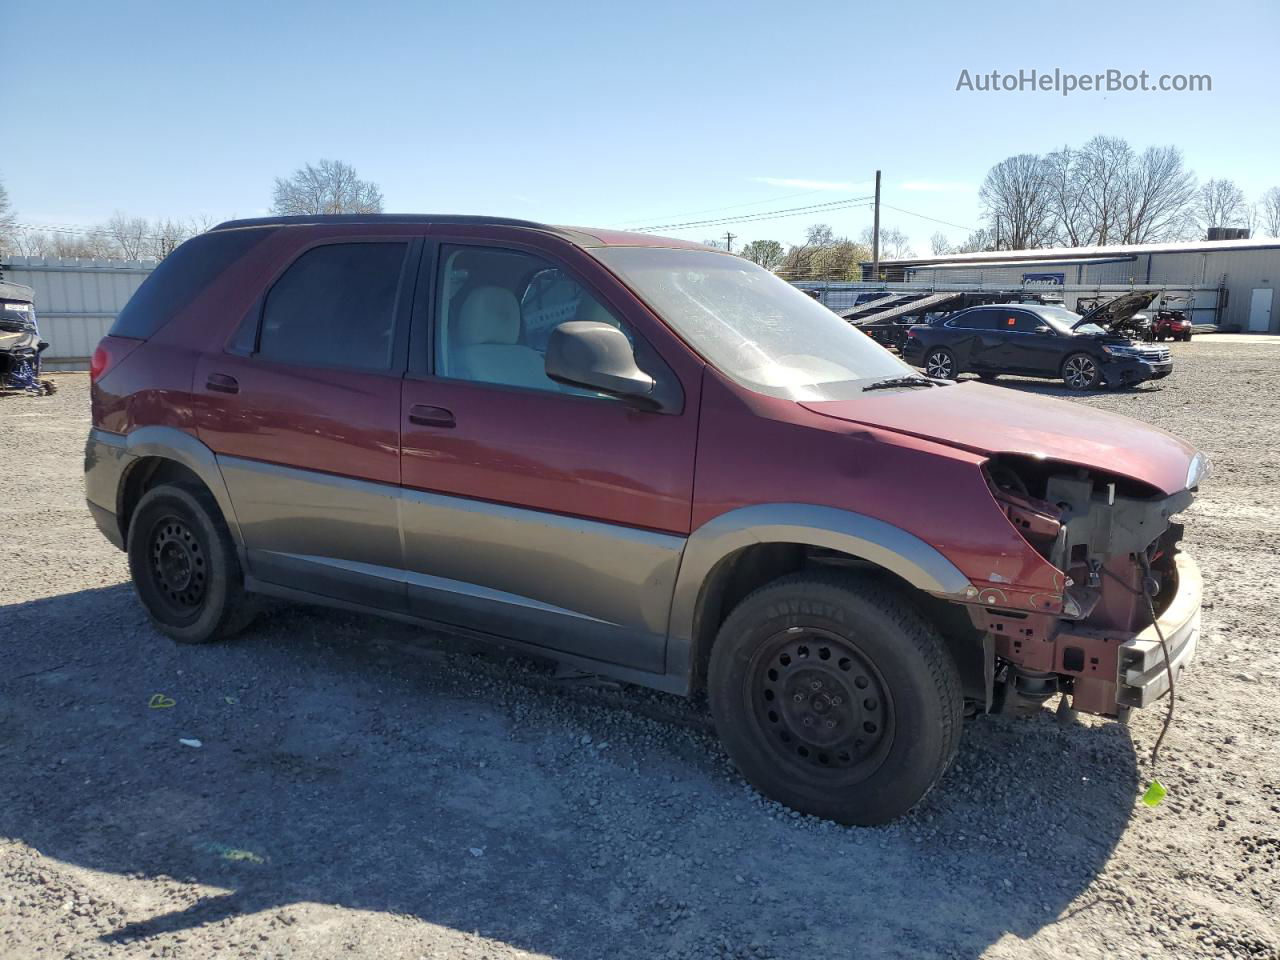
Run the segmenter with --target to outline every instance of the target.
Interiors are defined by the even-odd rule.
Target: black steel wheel
[[[1062,366],[1062,377],[1066,385],[1071,389],[1080,391],[1094,389],[1101,385],[1102,379],[1101,370],[1096,360],[1087,353],[1076,353],[1067,357]]]
[[[150,558],[150,574],[156,597],[174,619],[192,618],[197,615],[206,595],[208,583],[207,548],[179,516],[163,513],[152,524],[147,536]]]
[[[753,658],[750,709],[762,736],[772,747],[780,763],[797,767],[842,770],[850,775],[841,779],[849,783],[865,778],[881,763],[893,738],[894,709],[878,669],[852,641],[828,630],[795,626],[786,629],[763,643]]]
[[[959,373],[955,357],[950,350],[943,348],[934,348],[926,354],[924,365],[926,375],[936,379],[955,380]]]
[[[938,633],[892,584],[815,571],[784,577],[756,591],[739,603],[722,625],[712,650],[708,674],[708,695],[719,736],[739,770],[761,793],[802,812],[852,824],[880,824],[907,812],[937,783],[954,755],[961,725],[962,697],[956,666]]]
[[[257,608],[243,590],[243,576],[230,534],[214,499],[205,489],[189,484],[163,484],[146,492],[132,512],[127,529],[126,545],[132,579],[137,593],[155,625],[173,639],[192,644],[232,636],[250,622]]]

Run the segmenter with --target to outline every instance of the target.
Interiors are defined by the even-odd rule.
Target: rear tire
[[[1192,333],[1189,331],[1184,334],[1181,337],[1182,342],[1190,342],[1192,338]]]
[[[782,578],[752,593],[735,608],[719,631],[711,656],[707,689],[716,727],[727,752],[747,780],[765,795],[803,813],[857,825],[881,824],[907,813],[937,784],[955,755],[962,722],[962,693],[956,666],[939,635],[903,596],[881,584],[872,586],[842,575],[804,573]]]
[[[130,571],[137,595],[157,628],[180,643],[204,643],[229,637],[246,627],[258,610],[243,589],[243,577],[235,547],[217,504],[205,489],[190,484],[161,484],[142,496],[130,519],[126,544]]]
[[[1061,371],[1062,378],[1068,388],[1080,391],[1096,389],[1102,384],[1102,374],[1097,361],[1087,353],[1073,353],[1065,359]]]
[[[933,348],[926,353],[924,361],[924,367],[926,375],[935,379],[956,380],[959,374],[959,370],[954,354],[946,348]]]

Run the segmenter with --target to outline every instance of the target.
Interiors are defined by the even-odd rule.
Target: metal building
[[[0,262],[0,279],[33,287],[35,312],[41,335],[50,345],[43,357],[45,370],[87,370],[94,348],[130,297],[156,265],[154,260],[133,261],[112,259],[12,257]]]
[[[881,261],[879,281],[888,286],[908,284],[917,289],[943,289],[952,285],[1062,289],[1067,306],[1074,306],[1075,298],[1125,287],[1163,290],[1169,295],[1194,296],[1194,323],[1214,323],[1224,330],[1280,334],[1280,304],[1273,290],[1280,281],[1280,239],[1247,239],[1179,243],[1000,251]],[[870,261],[862,263],[864,283],[875,282]]]

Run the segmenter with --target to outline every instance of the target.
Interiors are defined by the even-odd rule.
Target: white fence
[[[12,257],[0,262],[0,278],[33,287],[35,312],[42,338],[51,344],[43,356],[45,369],[84,370],[97,343],[111,325],[115,317],[156,264],[153,260],[131,261],[112,259]]]

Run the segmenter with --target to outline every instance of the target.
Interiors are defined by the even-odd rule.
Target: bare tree
[[[1280,238],[1280,187],[1272,187],[1263,194],[1259,205],[1259,215],[1260,219],[1259,228],[1267,237]]]
[[[162,260],[172,252],[195,232],[190,223],[166,218],[148,225],[142,249],[144,256],[157,260]]]
[[[988,215],[1001,224],[1002,246],[1021,249],[1042,246],[1052,234],[1053,216],[1044,158],[1031,154],[1019,154],[1000,162],[989,171],[979,192],[979,197]]]
[[[1185,167],[1181,151],[1173,146],[1147,148],[1131,165],[1124,178],[1123,191],[1124,226],[1122,243],[1138,244],[1174,239],[1184,232],[1195,193],[1195,178]]]
[[[956,252],[943,232],[935,232],[930,239],[931,246],[931,250],[934,255],[946,255]]]
[[[15,245],[18,232],[15,223],[15,215],[4,184],[0,181],[0,256],[7,255]]]
[[[739,252],[741,256],[768,270],[773,270],[781,266],[785,256],[785,250],[779,242],[772,240],[756,240],[744,245]]]
[[[980,228],[971,233],[967,239],[955,249],[954,253],[971,253],[991,251],[995,250],[994,236],[988,229]]]
[[[1062,246],[1083,246],[1092,242],[1091,229],[1085,214],[1085,204],[1082,177],[1077,151],[1067,145],[1044,156],[1043,172],[1045,187],[1047,191],[1053,235],[1050,242]]]
[[[318,165],[306,164],[287,179],[279,178],[275,180],[272,211],[279,215],[298,215],[360,213],[377,213],[382,211],[382,195],[376,184],[359,179],[354,168],[340,161],[321,160]]]
[[[15,230],[10,239],[8,255],[35,257],[44,257],[52,255],[52,239],[50,235],[44,232],[28,230]]]
[[[1124,242],[1126,196],[1128,175],[1133,163],[1133,153],[1127,142],[1121,138],[1098,135],[1087,142],[1073,160],[1077,168],[1076,185],[1080,192],[1084,217],[1092,245],[1104,245]]]
[[[1229,179],[1211,179],[1203,184],[1196,196],[1195,209],[1196,221],[1203,232],[1212,227],[1242,227],[1248,225],[1249,211],[1244,192]]]
[[[117,210],[112,216],[100,229],[115,246],[114,255],[122,259],[137,260],[142,258],[146,247],[150,240],[151,226],[145,218],[128,216]]]
[[[880,253],[882,259],[896,259],[909,258],[915,255],[910,245],[909,237],[900,229],[894,228],[882,227],[880,231]],[[864,243],[869,246],[871,242],[872,230],[868,228],[863,231],[862,239]]]

